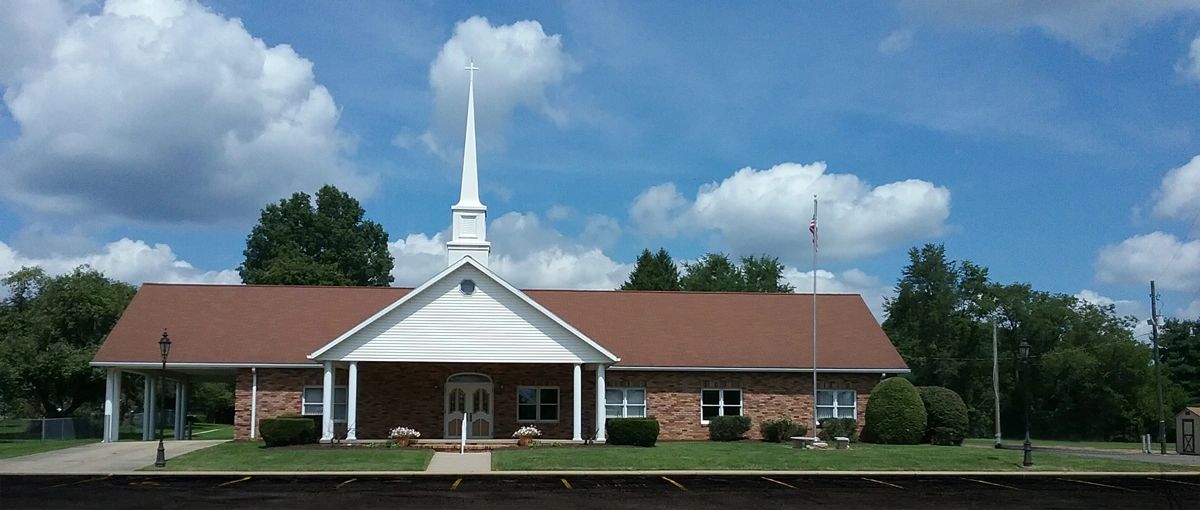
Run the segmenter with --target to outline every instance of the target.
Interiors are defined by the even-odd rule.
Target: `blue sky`
[[[0,176],[0,272],[35,263],[60,272],[85,261],[124,281],[234,281],[246,235],[264,204],[329,181],[353,192],[392,236],[397,284],[414,285],[445,264],[443,246],[460,169],[467,58],[476,60],[481,189],[489,214],[495,268],[519,286],[605,288],[621,283],[641,248],[664,246],[679,259],[693,259],[709,251],[779,256],[799,289],[811,288],[807,227],[813,193],[821,195],[821,290],[861,292],[877,311],[905,265],[910,246],[944,242],[951,257],[987,265],[995,280],[1077,295],[1145,318],[1149,279],[1158,279],[1167,315],[1200,316],[1200,171],[1197,106],[1200,95],[1200,2],[905,2],[864,5],[798,2],[752,5],[609,2],[532,3],[352,2],[345,3],[130,1],[82,3],[0,0]]]

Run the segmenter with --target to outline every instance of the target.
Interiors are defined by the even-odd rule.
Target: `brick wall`
[[[570,439],[572,434],[572,366],[563,364],[501,364],[373,363],[363,362],[359,363],[358,439],[384,438],[392,427],[404,425],[418,429],[424,438],[443,438],[445,380],[451,375],[464,372],[482,373],[491,377],[494,385],[494,436],[505,439],[523,423],[517,421],[517,386],[557,386],[560,397],[557,422],[535,423],[545,438]],[[646,387],[648,413],[661,421],[661,440],[708,439],[707,427],[700,423],[700,395],[702,388],[740,388],[743,392],[743,413],[753,418],[752,437],[758,438],[758,424],[764,419],[787,417],[806,424],[812,421],[811,374],[798,373],[607,371],[608,387]],[[258,419],[301,412],[301,387],[321,384],[321,369],[258,369]],[[819,388],[856,390],[860,427],[871,388],[879,381],[879,374],[821,374],[818,379]],[[238,371],[235,400],[235,438],[249,438],[251,372],[247,368]],[[594,371],[583,370],[583,430],[587,433],[595,428]],[[336,370],[337,385],[347,384],[345,367]]]

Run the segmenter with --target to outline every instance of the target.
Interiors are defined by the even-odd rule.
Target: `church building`
[[[533,424],[549,439],[604,441],[606,418],[653,416],[661,423],[661,439],[706,439],[710,417],[750,415],[755,437],[761,420],[786,417],[805,424],[824,417],[853,417],[862,424],[868,394],[881,377],[908,372],[908,368],[859,295],[547,290],[517,289],[489,267],[486,206],[479,200],[471,67],[460,200],[452,208],[452,231],[446,268],[415,288],[160,284],[143,284],[91,363],[107,370],[104,441],[118,440],[121,385],[136,376],[146,385],[144,409],[153,413],[157,378],[176,381],[176,425],[187,412],[187,384],[197,381],[235,381],[235,438],[257,439],[259,420],[289,414],[322,415],[321,441],[383,439],[397,425],[415,428],[426,438],[509,439],[517,428]],[[172,342],[164,371],[157,342],[166,330]],[[819,336],[813,360],[814,308]],[[154,437],[147,425],[142,437]]]

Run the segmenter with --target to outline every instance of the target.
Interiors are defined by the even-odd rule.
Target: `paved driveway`
[[[70,473],[74,474],[97,473],[106,474],[115,472],[132,471],[151,465],[155,459],[158,442],[154,441],[131,441],[114,443],[97,443],[30,455],[0,460],[0,473],[11,474],[55,474]],[[190,452],[222,443],[227,440],[192,440],[190,441],[167,441],[164,446],[167,459]]]

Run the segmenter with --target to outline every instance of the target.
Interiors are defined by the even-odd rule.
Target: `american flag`
[[[818,229],[816,216],[815,212],[809,224],[809,230],[813,238],[812,242],[816,247],[818,243]]]

